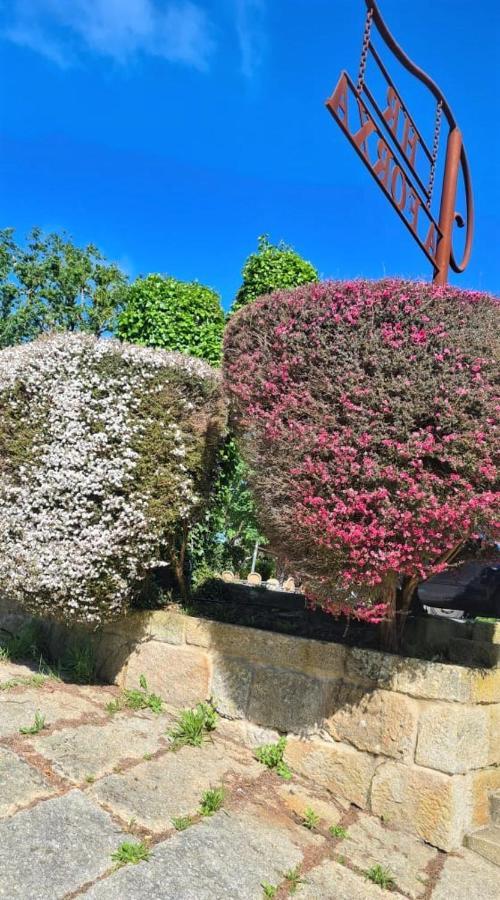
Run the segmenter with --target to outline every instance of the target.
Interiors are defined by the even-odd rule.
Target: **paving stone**
[[[10,662],[0,662],[0,685],[15,679],[20,679],[29,678],[38,672],[38,667],[33,667],[26,665]]]
[[[302,851],[294,842],[288,829],[278,827],[269,814],[265,819],[247,811],[234,814],[219,814],[192,827],[155,847],[150,861],[136,866],[124,868],[94,886],[84,895],[87,900],[171,900],[227,900],[234,897],[240,900],[261,900],[263,880],[274,884],[283,879],[283,872],[302,863]],[[307,845],[308,832],[299,828],[299,833],[304,831]]]
[[[360,813],[358,820],[348,828],[348,836],[342,843],[341,851],[349,862],[363,872],[378,864],[388,868],[391,872],[399,889],[410,898],[419,898],[424,894],[427,878],[426,868],[437,855],[436,851],[410,835],[384,826],[377,818]]]
[[[330,799],[325,800],[325,795],[313,789],[292,783],[281,784],[278,789],[278,793],[286,807],[300,819],[304,816],[308,808],[312,809],[321,819],[321,827],[326,828],[339,823],[345,812],[346,806],[342,808],[339,803],[335,803]]]
[[[35,800],[43,797],[47,797],[55,792],[38,771],[7,749],[0,748],[0,819],[13,814],[18,808],[26,806]]]
[[[432,894],[432,900],[497,900],[500,896],[500,868],[470,851],[463,849],[459,855],[448,856],[444,862],[444,866],[437,884]]]
[[[126,759],[141,760],[145,753],[153,753],[161,747],[167,745],[165,733],[173,721],[165,715],[154,715],[145,711],[134,716],[118,715],[111,717],[108,723],[100,725],[85,725],[75,728],[65,728],[45,737],[42,733],[30,739],[36,750],[50,761],[55,772],[78,783],[82,782],[87,776],[100,777],[111,772],[118,764]]]
[[[258,778],[262,773],[262,766],[243,748],[238,749],[216,742],[205,744],[202,748],[185,747],[176,752],[170,752],[160,758],[143,763],[120,775],[110,775],[93,786],[89,793],[125,820],[135,819],[138,825],[156,832],[162,832],[172,827],[172,818],[197,813],[202,793],[209,788],[219,786],[231,773],[248,778]]]
[[[0,737],[6,737],[18,734],[21,727],[28,726],[33,723],[35,712],[39,711],[45,718],[47,725],[77,719],[86,714],[96,714],[96,707],[82,696],[51,687],[50,683],[38,688],[27,688],[19,690],[0,692]]]
[[[60,900],[90,880],[94,880],[112,865],[110,855],[123,842],[124,836],[106,813],[96,807],[78,791],[73,791],[65,796],[43,802],[31,809],[20,812],[12,818],[0,823],[0,896],[10,900]]]
[[[352,872],[347,867],[330,860],[328,860],[306,873],[305,882],[300,887],[300,900],[381,900],[388,895],[386,891],[381,891],[380,887],[373,885],[362,876]]]

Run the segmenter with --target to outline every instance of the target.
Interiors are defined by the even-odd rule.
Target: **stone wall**
[[[168,611],[135,614],[94,634],[93,639],[101,677],[122,686],[135,687],[144,673],[150,687],[174,707],[185,707],[212,696],[222,716],[241,721],[242,736],[259,743],[287,732],[287,761],[293,769],[353,803],[447,851],[460,847],[465,834],[488,823],[490,793],[500,788],[500,667],[496,665],[500,643],[500,625],[476,623],[454,639],[468,641],[468,655],[489,659],[490,668],[477,668],[405,657],[215,622]],[[59,655],[69,634],[59,626],[46,626],[53,653]],[[0,628],[17,627],[16,610],[0,609]]]

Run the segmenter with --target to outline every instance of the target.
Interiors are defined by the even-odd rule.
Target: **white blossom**
[[[210,366],[189,356],[80,335],[58,334],[0,352],[0,429],[7,430],[14,421],[13,433],[5,435],[7,448],[16,446],[15,436],[26,441],[21,462],[13,452],[0,462],[0,591],[35,614],[94,624],[125,612],[134,590],[157,559],[164,558],[165,522],[150,513],[151,501],[159,498],[146,489],[138,474],[141,457],[138,449],[155,417],[143,412],[148,395],[162,399],[163,452],[168,451],[168,489],[165,496],[173,524],[191,518],[200,501],[193,473],[186,464],[187,444],[205,440],[209,420],[222,429],[224,416],[219,375]],[[184,398],[182,374],[189,385],[209,385],[211,401]],[[192,423],[196,413],[207,427],[198,434]],[[181,423],[168,419],[172,409],[183,410]]]

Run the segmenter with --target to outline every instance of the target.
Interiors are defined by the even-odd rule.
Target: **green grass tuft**
[[[175,817],[171,820],[174,827],[177,831],[184,831],[193,824],[193,819],[189,816],[178,816],[180,817]]]
[[[121,696],[106,705],[106,709],[109,714],[113,714],[126,708],[135,710],[150,709],[153,713],[158,714],[162,713],[163,704],[163,700],[156,694],[149,692],[148,685],[145,676],[141,674],[139,683],[140,687],[136,689],[130,689],[122,691]]]
[[[189,709],[183,710],[180,714],[179,719],[174,728],[170,730],[169,734],[172,739],[174,748],[178,748],[182,746],[187,745],[198,747],[202,746],[207,734],[216,728],[218,720],[218,716],[212,705],[208,703],[199,703],[195,709]]]
[[[300,866],[295,867],[290,869],[284,873],[284,877],[288,883],[288,887],[290,894],[295,894],[300,884],[304,881],[301,875]]]
[[[220,788],[210,789],[204,792],[201,799],[200,810],[201,815],[206,816],[211,816],[222,807],[225,797],[225,791],[221,786]]]
[[[274,744],[269,744],[258,747],[254,750],[254,755],[257,760],[270,769],[276,771],[277,774],[285,780],[291,780],[292,776],[292,772],[284,761],[284,754],[286,747],[286,738],[282,737]]]
[[[40,731],[46,727],[45,721],[45,717],[38,711],[36,710],[33,724],[29,726],[20,727],[19,732],[24,735],[37,735]]]
[[[343,826],[339,825],[331,825],[328,830],[331,836],[337,839],[344,839],[348,837],[348,832]]]
[[[372,882],[380,886],[381,888],[390,890],[396,887],[396,883],[394,877],[388,868],[380,865],[381,864],[376,864],[365,872],[365,877]]]
[[[151,855],[151,852],[148,846],[143,842],[136,843],[128,842],[124,842],[119,847],[112,855],[111,859],[120,867],[127,864],[137,864],[142,861],[148,861]]]
[[[315,830],[319,824],[320,818],[312,808],[308,807],[305,811],[304,815],[302,819],[302,825],[309,830]]]

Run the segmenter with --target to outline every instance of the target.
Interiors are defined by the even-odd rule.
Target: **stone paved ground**
[[[263,885],[269,885],[267,896],[283,898],[293,893],[303,900],[379,900],[390,893],[367,880],[364,873],[376,864],[389,868],[394,880],[393,894],[419,900],[500,900],[500,869],[467,850],[448,856],[340,801],[297,777],[287,783],[255,760],[249,745],[260,738],[251,728],[225,721],[201,748],[184,747],[173,753],[167,733],[176,717],[171,708],[156,716],[153,712],[125,710],[110,716],[105,707],[119,692],[114,687],[83,687],[48,679],[35,684],[29,667],[0,662],[0,897],[10,900],[68,900],[79,896],[100,900],[255,900],[266,896]],[[144,841],[151,851],[150,860],[117,868],[110,855],[123,843]],[[202,792],[221,785],[225,788],[224,806],[210,818],[198,814]],[[36,734],[20,734],[20,729],[33,723],[36,711],[45,716],[45,727]],[[312,832],[300,823],[308,806],[321,818]],[[171,819],[181,816],[193,816],[194,822],[185,830],[176,832]],[[343,825],[348,835],[342,839],[329,835],[331,825]]]

